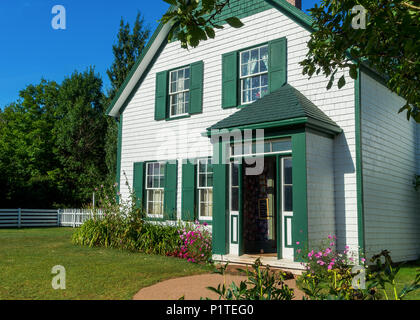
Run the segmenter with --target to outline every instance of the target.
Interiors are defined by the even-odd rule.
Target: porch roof
[[[282,120],[286,124],[290,125],[290,121],[283,120],[304,119],[299,123],[305,123],[312,124],[318,127],[322,127],[335,134],[342,132],[341,128],[314,104],[299,91],[289,84],[285,84],[283,87],[267,95],[251,104],[245,106],[236,112],[213,125],[207,129],[209,131],[214,130],[245,127],[250,125],[254,125],[272,123],[278,123],[280,128]]]

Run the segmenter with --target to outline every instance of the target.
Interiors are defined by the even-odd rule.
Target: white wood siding
[[[308,233],[309,243],[311,247],[320,245],[322,241],[325,241],[329,235],[336,235],[335,206],[334,169],[334,142],[332,138],[321,136],[307,131],[306,137],[307,149],[307,179],[308,227]]]
[[[336,188],[336,210],[343,223],[338,229],[338,235],[343,244],[357,246],[357,208],[355,162],[354,82],[347,76],[348,85],[339,91],[335,85],[330,91],[326,90],[328,79],[323,76],[315,76],[310,80],[302,74],[302,68],[299,64],[305,57],[307,50],[306,44],[310,35],[308,31],[274,8],[242,19],[246,26],[239,29],[227,28],[216,31],[216,39],[203,42],[199,47],[188,51],[181,48],[178,42],[167,44],[163,51],[128,105],[124,112],[123,124],[121,173],[125,171],[131,185],[132,179],[133,163],[139,161],[175,159],[184,159],[188,157],[207,156],[212,155],[210,140],[199,135],[208,127],[238,110],[235,109],[222,110],[221,105],[221,54],[287,36],[288,41],[288,82],[302,93],[340,125],[344,132],[334,143],[335,169],[335,183],[341,185]],[[189,118],[172,121],[154,121],[155,85],[155,77],[157,72],[186,65],[200,60],[204,60],[204,82],[203,113]],[[181,179],[182,175],[180,166],[178,177],[178,217],[180,217],[181,199]],[[122,195],[127,196],[127,190],[122,173],[121,189]]]
[[[362,136],[362,149],[365,223],[366,249],[369,255],[377,253],[384,249],[390,250],[393,258],[397,261],[415,259],[419,257],[420,251],[420,194],[415,192],[412,183],[418,164],[416,157],[416,125],[413,120],[407,121],[405,114],[398,114],[398,110],[404,103],[403,99],[392,93],[384,86],[362,72],[361,80]]]

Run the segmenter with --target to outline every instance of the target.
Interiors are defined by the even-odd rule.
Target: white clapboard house
[[[310,79],[303,75],[299,62],[305,58],[311,33],[311,18],[300,9],[300,1],[270,0],[232,0],[230,8],[224,10],[224,17],[237,16],[245,25],[238,29],[227,26],[216,32],[215,39],[202,42],[196,49],[181,49],[179,41],[167,42],[171,24],[159,25],[107,112],[119,122],[117,177],[122,197],[128,197],[127,177],[149,219],[153,221],[200,221],[212,227],[214,257],[221,260],[244,261],[260,254],[272,265],[299,265],[298,249],[313,247],[330,234],[338,236],[338,249],[348,246],[355,251],[360,250],[368,255],[387,249],[395,260],[416,260],[420,254],[420,193],[413,188],[413,177],[420,172],[420,126],[397,112],[404,100],[387,89],[381,76],[366,67],[360,68],[358,80],[353,81],[345,71],[347,85],[343,88],[326,89],[329,79],[321,74]]]

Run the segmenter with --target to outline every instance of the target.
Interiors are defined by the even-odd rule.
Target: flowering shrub
[[[336,249],[336,242],[337,238],[333,235],[329,235],[327,240],[323,244],[320,249],[315,250],[311,250],[304,256],[305,264],[305,271],[299,279],[303,290],[310,299],[320,300],[321,299],[343,299],[350,300],[367,298],[368,291],[365,291],[353,288],[352,284],[355,274],[351,273],[356,261],[356,257],[354,253],[350,251],[347,245],[342,253]],[[361,257],[361,262],[364,268],[366,259]]]
[[[330,235],[326,244],[323,249],[309,251],[304,257],[306,261],[305,266],[306,270],[298,280],[302,289],[306,294],[308,299],[317,300],[353,300],[380,299],[382,294],[385,299],[389,299],[386,288],[387,284],[393,291],[393,297],[396,301],[402,299],[410,292],[420,289],[420,272],[410,285],[406,285],[400,292],[397,292],[395,279],[401,265],[395,265],[392,261],[388,251],[383,251],[379,254],[372,257],[371,262],[375,263],[374,267],[367,265],[366,259],[359,254],[360,261],[356,261],[355,254],[350,252],[348,245],[343,252],[336,251],[336,237]],[[363,286],[355,281],[357,274],[353,269],[356,265],[360,266],[364,273],[360,275],[364,278],[365,282]],[[381,258],[386,262],[382,262]]]
[[[177,257],[188,260],[189,262],[198,263],[202,262],[206,263],[210,263],[212,260],[212,238],[210,232],[205,228],[207,224],[200,225],[199,221],[195,221],[194,225],[188,225],[182,229],[178,230],[180,242],[180,247],[172,254]]]

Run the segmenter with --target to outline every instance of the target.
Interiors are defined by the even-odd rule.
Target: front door
[[[247,254],[277,254],[277,197],[276,198],[277,191],[276,178],[277,174],[276,169],[276,157],[264,157],[264,169],[262,173],[258,175],[247,175],[246,172],[247,165],[244,165],[243,176],[243,186],[242,193],[243,205],[242,209],[243,221],[243,232],[244,252]]]

